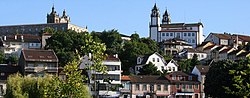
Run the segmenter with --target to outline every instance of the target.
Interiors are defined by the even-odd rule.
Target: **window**
[[[195,89],[198,89],[198,84],[195,84]]]
[[[178,76],[179,80],[182,80],[182,76],[180,75]]]
[[[153,62],[155,62],[155,58],[152,58]]]
[[[192,85],[190,83],[188,87],[190,89],[192,89]]]
[[[178,84],[176,84],[176,88],[179,89],[180,87],[180,85]]]
[[[145,83],[143,86],[143,90],[146,91],[147,89],[147,85]]]
[[[5,74],[6,73],[1,73],[1,76],[4,76]]]
[[[139,84],[136,84],[136,90],[140,90]]]
[[[163,71],[164,70],[164,66],[161,66],[161,70]]]
[[[184,36],[187,36],[186,32],[185,34],[184,32]]]
[[[192,36],[195,36],[195,33],[192,33]]]
[[[182,89],[186,89],[186,85],[182,84]]]
[[[27,67],[34,67],[34,64],[29,63],[28,62]]]
[[[165,33],[162,33],[162,36],[165,36]]]
[[[154,85],[152,83],[150,86],[150,91],[154,91]]]
[[[175,71],[175,67],[172,67],[173,71]]]
[[[171,71],[171,67],[168,67],[168,71]]]
[[[176,80],[176,76],[174,74],[172,77],[172,80]]]
[[[195,43],[195,41],[196,40],[192,39],[192,43]]]
[[[164,86],[164,90],[167,91],[168,89],[168,85],[166,83]]]
[[[177,33],[177,36],[175,37],[180,38],[180,33]]]
[[[161,85],[157,85],[157,90],[160,91],[161,91]]]
[[[173,33],[170,33],[170,36],[173,36]]]
[[[157,62],[159,62],[159,58],[157,58]]]
[[[169,36],[169,33],[166,33],[166,36]]]
[[[192,76],[189,76],[189,80],[192,80]]]
[[[191,33],[188,33],[188,36],[191,36]]]

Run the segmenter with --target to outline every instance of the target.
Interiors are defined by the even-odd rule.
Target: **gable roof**
[[[199,71],[202,75],[204,75],[208,72],[210,67],[208,66],[200,65],[196,65],[198,66],[195,66]]]
[[[166,61],[167,64],[165,65],[167,65],[172,62],[173,63],[178,67],[179,66],[175,60],[173,59]]]
[[[131,80],[129,76],[126,76],[122,75],[121,77],[121,81],[130,81]]]
[[[239,57],[245,57],[250,54],[250,51],[246,51],[248,52],[244,52],[236,56]]]
[[[227,39],[227,40],[232,38],[232,36],[228,34],[224,34],[216,33],[210,33],[213,35],[219,38],[220,39]]]
[[[147,63],[145,62],[147,62],[149,57],[154,54],[158,55],[159,57],[164,58],[164,57],[157,52],[151,54],[147,54],[143,56],[138,56],[143,59],[141,63],[142,65],[145,64]]]
[[[53,50],[43,50],[27,49],[23,49],[22,52],[23,56],[25,61],[34,61],[49,62],[58,62],[58,59],[56,55]]]
[[[136,76],[129,76],[129,78],[130,78],[132,83],[160,83],[164,84],[169,83],[169,81],[166,77],[162,76],[158,76],[154,75],[156,76],[152,76],[140,75],[142,76],[138,75]]]

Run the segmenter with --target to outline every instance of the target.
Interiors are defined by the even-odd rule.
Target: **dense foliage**
[[[161,73],[162,72],[156,69],[158,69],[152,62],[148,62],[150,63],[145,65],[138,71],[140,72],[139,75],[160,75]]]
[[[190,73],[191,73],[193,68],[195,68],[193,67],[200,64],[200,63],[196,54],[195,53],[192,59],[183,59],[179,61],[178,62],[179,66],[180,64],[180,68],[183,72]]]
[[[5,98],[90,98],[91,96],[87,86],[84,82],[85,79],[83,75],[81,75],[82,71],[78,69],[79,67],[77,62],[73,61],[74,62],[69,63],[64,67],[64,71],[66,74],[67,80],[65,81],[58,78],[60,77],[46,75],[45,77],[32,77],[24,76],[24,77],[19,74],[12,75],[8,77],[7,84],[7,89],[6,93]]]
[[[250,96],[250,84],[249,86],[250,80],[250,63],[249,59],[245,60],[241,60],[236,62],[232,61],[222,61],[216,62],[212,64],[210,69],[206,76],[205,85],[205,92],[206,92],[208,96],[214,97],[227,98],[249,98]]]

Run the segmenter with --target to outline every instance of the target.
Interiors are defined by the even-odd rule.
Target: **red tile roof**
[[[129,76],[121,76],[121,80],[124,81],[130,81],[131,80]]]
[[[25,60],[28,61],[34,61],[49,62],[58,62],[58,59],[56,55],[53,50],[37,50],[33,49],[35,50],[29,49],[25,49],[21,51],[23,52],[22,53],[23,55]]]

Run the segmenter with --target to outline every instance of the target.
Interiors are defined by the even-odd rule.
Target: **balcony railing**
[[[194,92],[194,89],[182,89],[180,90],[176,90],[179,92]]]

